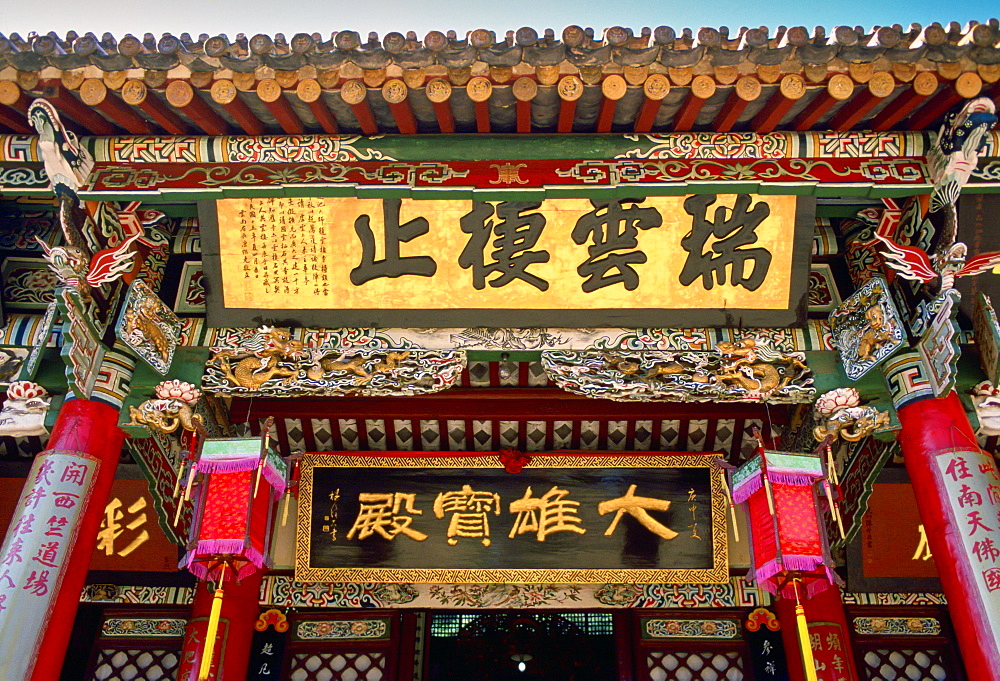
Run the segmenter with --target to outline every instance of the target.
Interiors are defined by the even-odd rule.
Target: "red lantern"
[[[207,630],[205,647],[200,666],[199,679],[208,679],[223,595],[223,586],[226,580],[240,580],[258,570],[269,566],[269,550],[273,502],[283,494],[286,488],[287,464],[268,446],[269,438],[266,430],[263,438],[210,439],[205,440],[195,468],[203,477],[195,507],[195,518],[184,564],[199,578],[216,582],[217,587]]]
[[[732,495],[735,503],[744,503],[750,524],[754,574],[759,585],[771,593],[792,597],[791,577],[798,580],[808,595],[819,593],[838,581],[829,552],[825,531],[817,507],[816,483],[825,479],[821,457],[813,455],[762,450],[758,455],[732,473]]]
[[[757,583],[768,592],[796,600],[796,620],[807,680],[814,681],[816,676],[804,611],[799,598],[800,588],[808,595],[819,593],[840,581],[833,568],[825,532],[818,510],[816,483],[821,481],[826,487],[828,501],[830,496],[821,458],[817,455],[761,450],[758,455],[733,472],[731,479],[733,501],[744,504],[750,524],[753,569]]]

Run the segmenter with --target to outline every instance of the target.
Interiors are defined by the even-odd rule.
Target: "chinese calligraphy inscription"
[[[773,326],[795,322],[803,309],[813,202],[806,197],[708,194],[685,197],[637,197],[614,199],[481,200],[322,198],[221,199],[215,203],[219,229],[212,232],[210,214],[203,221],[206,275],[222,285],[209,287],[209,315],[214,325],[249,326],[247,314],[265,297],[271,309],[310,315],[311,325],[410,326],[496,326],[491,314],[503,310],[506,325],[532,327],[546,324],[543,313],[559,310],[567,324],[616,325],[723,324],[738,314],[746,325]],[[215,238],[219,255],[212,256]]]
[[[566,461],[560,457],[536,457],[516,477],[505,473],[492,457],[396,459],[315,455],[304,459],[300,497],[301,509],[297,542],[296,579],[303,581],[439,581],[472,582],[503,580],[557,581],[571,583],[602,582],[618,579],[671,583],[725,579],[725,508],[717,464],[708,456],[602,458],[586,468],[586,457],[574,457],[569,468],[552,465]],[[337,494],[337,512],[330,513],[330,494]]]

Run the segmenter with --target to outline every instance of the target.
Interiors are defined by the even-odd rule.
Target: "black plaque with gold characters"
[[[398,457],[309,455],[304,459],[297,540],[296,579],[302,581],[428,582],[555,582],[560,583],[655,582],[659,583],[718,582],[728,581],[725,506],[720,470],[714,455],[538,456],[518,474],[505,473],[496,456],[409,458]]]

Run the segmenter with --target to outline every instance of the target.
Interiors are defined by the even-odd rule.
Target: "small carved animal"
[[[131,421],[128,425],[144,425],[166,434],[174,433],[179,426],[188,431],[192,432],[203,429],[203,420],[201,415],[194,413],[192,407],[178,398],[146,400],[137,407],[129,406]]]
[[[827,417],[825,423],[814,428],[814,438],[818,441],[822,441],[828,436],[832,436],[835,440],[839,437],[847,441],[855,442],[889,425],[890,419],[888,412],[879,412],[874,406],[856,406],[842,408]]]

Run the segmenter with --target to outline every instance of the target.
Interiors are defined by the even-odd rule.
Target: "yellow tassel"
[[[223,565],[216,590],[214,596],[206,633],[206,638],[200,663],[198,681],[207,681],[210,676],[218,627],[220,619],[223,600],[223,581],[225,577],[225,565]]]
[[[799,600],[798,585],[798,580],[794,580],[793,585],[796,601],[795,611],[797,628],[806,681],[818,681],[815,662],[809,638],[808,626],[803,607]]]

